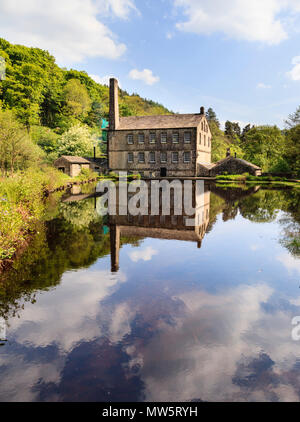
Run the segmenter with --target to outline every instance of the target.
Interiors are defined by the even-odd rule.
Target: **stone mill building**
[[[144,178],[167,177],[197,177],[200,166],[211,164],[211,134],[203,106],[198,114],[183,114],[119,117],[118,90],[118,81],[110,78],[110,104],[108,146],[108,168],[115,171],[139,172]]]

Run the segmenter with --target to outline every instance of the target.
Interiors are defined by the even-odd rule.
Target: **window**
[[[191,159],[191,157],[190,152],[184,152],[184,163],[190,163]]]
[[[184,135],[184,143],[190,143],[191,141],[191,132],[185,132]]]
[[[156,142],[156,134],[154,133],[150,133],[150,143],[153,144]]]
[[[161,143],[167,143],[167,133],[163,132],[165,133],[161,133]]]
[[[58,170],[64,173],[65,173],[65,167],[59,167]]]
[[[133,153],[128,153],[128,163],[133,163],[134,161],[134,157]]]
[[[145,161],[145,154],[143,152],[139,152],[138,157],[139,164],[140,163],[144,163]]]
[[[149,155],[149,163],[155,163],[156,159],[155,161],[155,152],[150,152]]]
[[[178,152],[172,152],[172,162],[174,163],[178,163],[179,159],[179,157]]]
[[[128,134],[127,136],[127,140],[128,144],[133,144],[133,134]]]
[[[204,146],[206,146],[206,135],[204,135]]]
[[[199,144],[201,144],[201,133],[199,133]]]
[[[178,132],[174,132],[172,136],[173,143],[179,143],[179,134]]]
[[[138,136],[138,140],[139,144],[144,144],[145,138],[144,133],[140,133]]]
[[[210,147],[210,138],[208,136],[208,147]]]
[[[161,163],[166,163],[167,161],[167,153],[166,152],[162,152],[161,155]]]

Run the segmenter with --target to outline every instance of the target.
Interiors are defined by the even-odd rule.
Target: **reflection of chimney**
[[[110,81],[110,98],[109,119],[109,128],[110,130],[114,130],[118,129],[119,123],[119,114],[118,87],[118,83],[117,79],[111,78]]]
[[[202,245],[202,241],[200,241],[202,240],[198,241],[197,246],[198,249],[200,249]]]
[[[96,147],[94,147],[94,161],[96,158]]]
[[[110,236],[111,256],[111,272],[118,272],[119,268],[119,259],[120,239],[120,230],[119,226],[114,225],[110,225]]]

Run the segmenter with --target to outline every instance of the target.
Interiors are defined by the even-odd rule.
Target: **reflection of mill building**
[[[199,191],[193,188],[193,196],[192,201],[195,208],[195,212],[192,216],[184,215],[174,215],[174,210],[172,207],[170,215],[163,215],[160,208],[160,215],[150,215],[151,205],[149,200],[147,215],[142,215],[132,216],[129,212],[125,215],[109,215],[111,248],[111,255],[112,271],[115,272],[119,270],[119,261],[120,239],[122,236],[127,237],[153,238],[171,240],[175,240],[195,242],[199,249],[209,224],[210,210],[210,192],[205,186]],[[117,210],[120,209],[117,205]]]
[[[199,114],[182,114],[147,116],[139,116],[119,117],[118,92],[118,83],[116,79],[110,79],[110,109],[108,151],[109,169],[116,171],[138,172],[145,177],[189,177],[197,176],[199,166],[211,164],[211,134],[203,106]]]

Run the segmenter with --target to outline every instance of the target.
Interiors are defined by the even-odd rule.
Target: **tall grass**
[[[16,173],[8,178],[0,178],[0,261],[6,259],[12,258],[19,246],[25,241],[27,236],[35,230],[36,222],[42,217],[44,210],[43,192],[47,189],[53,189],[66,182],[68,177],[55,169],[46,167],[42,169],[29,169],[25,171]]]

